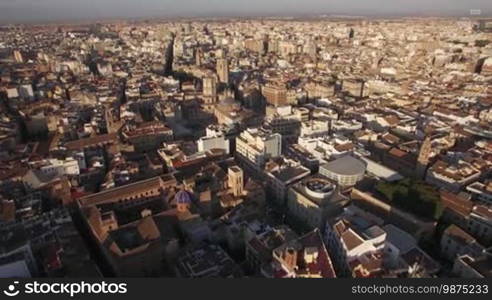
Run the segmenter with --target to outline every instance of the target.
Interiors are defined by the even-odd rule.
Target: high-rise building
[[[313,59],[315,59],[317,54],[317,48],[316,43],[312,40],[308,40],[304,46],[303,44],[303,52],[308,55]]]
[[[15,62],[18,63],[23,63],[24,61],[23,57],[20,51],[16,50],[13,53]]]
[[[265,52],[265,45],[263,40],[261,39],[255,39],[252,38],[244,40],[244,44],[245,48],[251,51],[256,52],[260,54],[264,54]]]
[[[171,39],[168,44],[165,51],[164,71],[164,76],[169,76],[173,74],[173,70],[174,52],[174,46],[175,36],[171,34]]]
[[[480,31],[485,32],[492,32],[492,20],[488,19],[481,19],[483,20],[479,20],[478,23],[477,29]]]
[[[236,138],[236,152],[243,161],[248,163],[256,168],[262,168],[267,160],[269,158],[281,156],[282,142],[282,138],[280,134],[272,134],[256,129],[248,129]]]
[[[237,197],[242,195],[243,193],[244,179],[243,170],[237,166],[233,166],[228,169],[228,187],[232,189],[233,195]]]
[[[287,105],[288,101],[287,100],[287,90],[284,86],[277,84],[266,84],[266,85],[262,87],[262,93],[268,103],[274,106],[283,106]]]
[[[227,59],[223,58],[221,58],[217,60],[216,72],[217,72],[219,80],[219,82],[227,84],[229,84],[229,67]]]

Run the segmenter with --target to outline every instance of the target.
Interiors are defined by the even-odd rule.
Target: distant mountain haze
[[[492,16],[492,0],[246,0],[105,0],[0,0],[0,23],[19,22],[87,20],[109,18],[178,17],[270,16],[290,16],[312,14],[329,14],[380,16],[465,16],[470,15],[470,10],[480,9],[483,15]]]

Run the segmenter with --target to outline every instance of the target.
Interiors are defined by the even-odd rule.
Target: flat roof
[[[289,182],[294,179],[304,174],[307,175],[309,174],[309,170],[301,166],[288,166],[276,171],[271,172],[277,179],[285,183]]]

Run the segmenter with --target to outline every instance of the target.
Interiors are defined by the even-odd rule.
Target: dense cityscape
[[[388,19],[315,17],[311,18],[266,18],[112,21],[87,24],[5,25],[0,28],[0,277],[131,277],[228,278],[251,277],[282,278],[492,278],[492,20],[476,18],[396,18]]]

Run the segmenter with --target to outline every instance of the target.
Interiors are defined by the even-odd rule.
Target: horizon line
[[[419,18],[430,19],[434,18],[443,19],[454,19],[458,18],[475,19],[487,19],[492,18],[492,12],[481,15],[445,13],[440,14],[430,13],[396,13],[392,14],[382,13],[381,14],[375,13],[349,14],[343,13],[303,13],[287,14],[281,13],[259,14],[250,14],[226,13],[214,15],[210,14],[196,14],[182,15],[178,14],[174,15],[124,16],[91,17],[61,18],[54,18],[48,19],[40,18],[31,20],[7,21],[0,21],[0,26],[17,25],[31,25],[76,24],[95,21],[100,22],[129,21],[166,21],[189,20],[187,21],[197,20],[201,21],[212,20],[243,19],[284,19],[288,18],[293,19],[346,19],[350,20],[361,19],[398,19]]]

